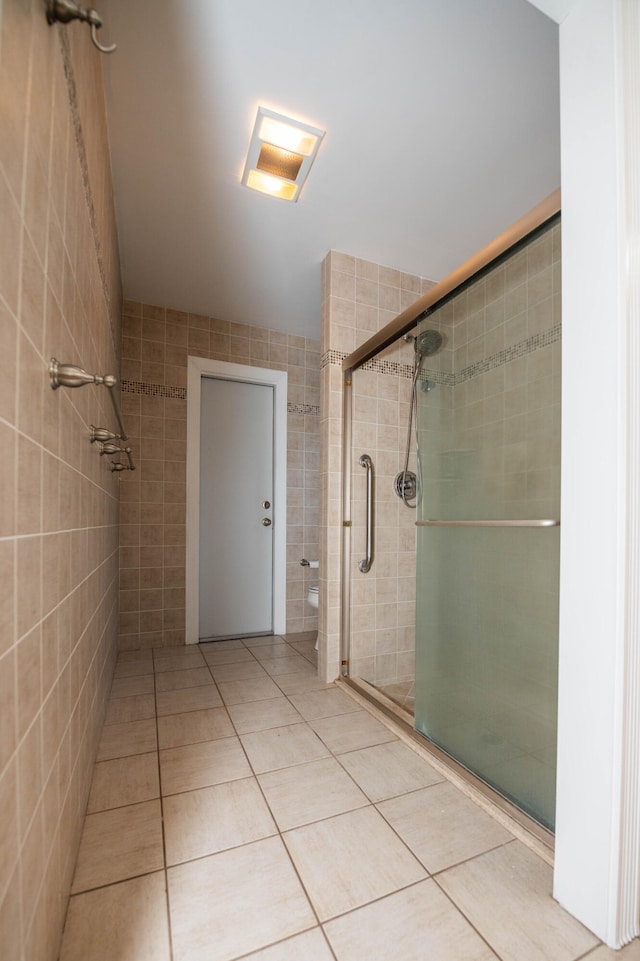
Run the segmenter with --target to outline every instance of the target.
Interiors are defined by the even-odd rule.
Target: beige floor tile
[[[317,676],[317,670],[313,669],[307,672],[302,672],[291,675],[278,675],[274,679],[279,687],[287,695],[304,693],[304,692],[335,689],[333,683],[327,684]]]
[[[205,666],[203,656],[198,648],[191,647],[177,648],[169,650],[154,650],[154,665],[156,673],[169,671],[193,669]]]
[[[397,740],[396,735],[366,711],[359,710],[348,714],[322,718],[310,721],[310,725],[334,753],[342,753],[390,741]]]
[[[176,864],[251,842],[276,834],[277,830],[255,778],[248,778],[171,796],[164,799],[164,815],[167,864]]]
[[[473,925],[502,958],[517,961],[572,961],[597,944],[597,939],[558,905],[552,898],[552,869],[516,840],[506,845],[445,871],[438,876],[438,883],[452,899]]]
[[[220,682],[218,686],[223,699],[227,705],[251,701],[263,700],[280,696],[280,690],[269,677],[250,678],[232,681]]]
[[[71,897],[69,906],[59,961],[170,961],[171,956],[164,871]]]
[[[240,680],[256,677],[268,677],[267,673],[258,661],[252,659],[249,661],[243,661],[234,663],[218,665],[210,665],[210,669],[216,683],[227,681]]]
[[[144,675],[153,673],[153,659],[150,651],[146,652],[138,652],[143,656],[136,658],[123,658],[122,653],[118,658],[114,673],[115,678]]]
[[[110,698],[115,698],[126,697],[135,695],[152,694],[154,691],[154,677],[152,673],[138,676],[115,678],[113,682],[110,694]]]
[[[310,664],[304,657],[296,653],[292,653],[288,656],[277,656],[272,658],[262,659],[260,662],[269,675],[274,676],[285,674],[304,672],[308,672]]]
[[[88,815],[85,821],[72,888],[74,894],[164,868],[161,806],[159,799]]]
[[[205,666],[181,670],[169,671],[157,674],[156,679],[156,691],[161,692],[189,688],[193,688],[204,685],[210,685],[212,681],[211,674],[208,668]]]
[[[227,961],[317,925],[316,921],[280,838],[270,838],[171,868],[168,873],[174,961],[211,961],[214,944],[216,961]],[[225,892],[225,897],[217,897],[215,892]]]
[[[373,802],[377,802],[428,786],[443,780],[442,776],[426,761],[421,758],[407,746],[397,740],[350,753],[340,755],[340,762]]]
[[[210,667],[217,667],[239,663],[248,663],[256,661],[252,653],[243,646],[227,650],[204,650],[204,656],[205,660]]]
[[[317,927],[260,951],[244,956],[243,961],[334,961],[334,956],[327,944],[321,928]]]
[[[188,744],[233,736],[235,732],[225,708],[217,707],[200,711],[192,711],[181,714],[175,714],[159,717],[157,721],[158,727],[158,742],[160,750],[182,746]]]
[[[636,939],[619,950],[614,950],[602,945],[584,958],[584,961],[640,961],[640,939]]]
[[[131,721],[155,718],[155,694],[143,694],[128,697],[116,698],[108,701],[105,718],[105,725],[124,723]]]
[[[249,641],[245,643],[250,651],[251,650],[254,656],[261,661],[293,655],[295,652],[286,642],[278,640],[274,640],[270,643],[266,644],[262,643],[254,645]]]
[[[142,662],[147,661],[152,664],[153,662],[153,654],[152,650],[132,650],[128,651],[120,651],[117,656],[117,662],[118,664],[126,662]]]
[[[267,700],[242,703],[228,706],[229,713],[238,734],[242,734],[301,722],[302,718],[286,697],[281,696]]]
[[[285,833],[283,837],[310,899],[321,921],[331,918],[382,897],[426,877],[424,869],[373,807],[367,807],[307,825]]]
[[[326,933],[339,961],[368,961],[384,957],[384,961],[424,961],[428,959],[447,961],[495,961],[496,956],[480,938],[460,913],[449,901],[432,880],[426,880],[329,922],[325,926]]]
[[[290,696],[291,701],[304,717],[308,720],[349,713],[361,710],[359,704],[353,699],[343,692],[334,688],[329,690],[313,691]]]
[[[244,639],[244,645],[249,648],[253,648],[265,646],[276,643],[281,643],[285,641],[282,635],[268,634],[270,635],[265,635],[253,637],[248,637]]]
[[[258,779],[281,831],[290,829],[368,805],[369,801],[334,758],[327,758],[263,774]]]
[[[217,688],[213,683],[206,686],[163,692],[159,692],[156,696],[157,712],[158,716],[162,716],[219,707],[223,703]]]
[[[202,742],[160,751],[161,782],[163,796],[193,790],[198,788],[245,777],[252,773],[238,739],[234,737]]]
[[[314,643],[317,638],[317,629],[308,631],[287,633],[281,635],[282,639],[293,645],[297,643],[308,641],[313,641]]]
[[[291,646],[300,654],[316,666],[317,660],[317,652],[315,648],[315,640],[310,640],[308,641],[291,643]]]
[[[303,723],[242,735],[241,740],[255,773],[258,774],[325,757],[330,754],[322,742],[307,724]]]
[[[513,835],[449,782],[442,782],[423,789],[380,803],[378,809],[419,859],[432,874],[503,844],[513,840]]]
[[[87,814],[153,799],[160,796],[157,752],[109,760],[96,763],[88,803]]]
[[[157,750],[156,722],[154,718],[107,725],[103,729],[96,760],[101,761],[131,755],[151,752]]]
[[[241,639],[231,639],[230,640],[206,642],[199,643],[199,648],[203,654],[219,651],[244,649],[246,647]]]

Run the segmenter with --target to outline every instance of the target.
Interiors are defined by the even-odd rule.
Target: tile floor
[[[640,942],[619,953],[609,951],[550,899],[551,869],[447,781],[425,760],[343,691],[317,680],[312,639],[297,635],[218,642],[194,648],[125,653],[119,657],[93,782],[59,961],[296,961],[532,961],[639,961]]]

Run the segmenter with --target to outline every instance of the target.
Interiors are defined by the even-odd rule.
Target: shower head
[[[436,353],[441,348],[443,340],[442,334],[438,331],[434,329],[429,329],[420,332],[416,340],[416,351],[419,357],[430,356]]]

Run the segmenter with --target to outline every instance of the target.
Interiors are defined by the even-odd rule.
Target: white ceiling
[[[108,117],[125,298],[315,337],[319,336],[321,260],[331,248],[438,281],[559,185],[558,25],[525,0],[220,0],[101,0],[102,43],[116,41],[118,52],[104,58]],[[240,179],[258,104],[326,129],[327,133],[298,204],[276,200],[242,187]]]

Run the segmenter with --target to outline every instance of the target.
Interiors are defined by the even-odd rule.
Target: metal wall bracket
[[[47,22],[51,25],[56,22],[66,24],[74,20],[89,23],[91,32],[91,39],[95,47],[102,53],[113,53],[116,49],[116,44],[105,46],[101,45],[97,38],[97,30],[102,27],[102,19],[94,8],[83,8],[71,0],[47,0],[46,7]]]

